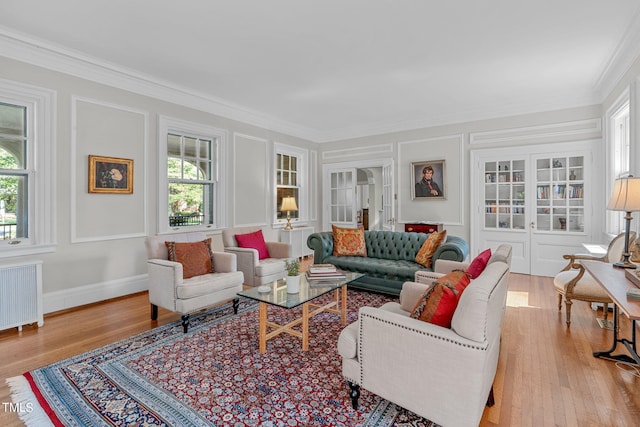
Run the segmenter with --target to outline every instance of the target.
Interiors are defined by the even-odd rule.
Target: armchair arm
[[[569,254],[567,255],[563,255],[563,259],[568,260],[568,264],[560,271],[566,271],[572,268],[578,268],[573,266],[576,262],[576,260],[592,260],[605,262],[605,256],[599,257],[594,256],[587,254]]]
[[[271,258],[291,258],[292,248],[291,244],[284,242],[279,242],[271,241],[266,243],[269,254]]]
[[[258,251],[252,248],[227,247],[223,250],[228,253],[235,254],[237,261],[237,269],[245,274],[245,280],[248,274],[252,278],[255,274],[255,269],[259,262]]]
[[[159,259],[149,259],[147,263],[148,269],[148,277],[149,297],[150,303],[169,309],[175,309],[175,301],[177,297],[176,291],[176,287],[182,284],[183,280],[183,268],[182,263]]]
[[[451,272],[455,270],[466,270],[470,264],[466,262],[440,259],[434,263],[434,271],[443,275]]]
[[[459,261],[464,261],[468,255],[469,247],[467,242],[463,239],[457,236],[447,236],[447,240],[437,248],[433,256],[433,261],[434,263],[439,259]]]
[[[407,282],[403,283],[402,289],[400,293],[399,299],[401,307],[404,311],[411,313],[416,304],[419,299],[431,285],[433,282],[417,282]]]
[[[214,266],[214,271],[224,273],[237,271],[237,258],[235,253],[227,252],[218,252],[214,252],[213,260]]]
[[[486,386],[484,369],[486,364],[488,342],[478,343],[459,336],[453,330],[441,327],[380,308],[364,307],[359,310],[358,358],[361,368],[361,386],[366,389],[384,398],[392,400],[407,409],[424,413],[452,410],[450,396],[457,396],[457,402],[465,402],[473,407],[484,406],[493,377]],[[439,391],[428,397],[415,391],[424,390],[425,384],[438,384]],[[425,405],[429,406],[427,411]]]

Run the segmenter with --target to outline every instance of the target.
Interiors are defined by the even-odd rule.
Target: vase
[[[296,275],[298,276],[287,276],[286,279],[287,293],[292,294],[298,293],[300,288],[300,281],[301,275]]]

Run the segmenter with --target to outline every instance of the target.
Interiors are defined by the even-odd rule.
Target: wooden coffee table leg
[[[259,306],[259,341],[260,353],[266,353],[266,334],[267,324],[266,326],[267,320],[267,304],[260,301]]]
[[[302,351],[308,351],[309,345],[309,302],[303,304],[302,309]]]
[[[342,289],[342,299],[341,308],[342,322],[343,326],[346,326],[347,322],[347,286],[343,284]]]

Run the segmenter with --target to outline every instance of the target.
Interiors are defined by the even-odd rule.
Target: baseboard
[[[148,290],[148,274],[144,274],[120,279],[93,284],[63,290],[45,293],[43,295],[43,310],[45,314],[106,300]]]

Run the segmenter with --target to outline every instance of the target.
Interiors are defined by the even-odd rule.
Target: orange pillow
[[[168,252],[168,260],[181,263],[183,266],[183,278],[187,279],[191,277],[212,273],[214,273],[213,254],[210,244],[211,237],[199,242],[165,242]]]
[[[433,256],[438,248],[446,238],[446,230],[441,230],[443,231],[431,233],[425,241],[415,257],[415,262],[429,268],[432,266],[432,260]]]
[[[333,239],[334,244],[333,249],[333,256],[359,256],[366,257],[367,253],[364,235],[364,228],[361,226],[357,228],[343,228],[332,225]]]
[[[438,325],[447,328],[451,328],[451,322],[461,294],[470,282],[470,278],[468,274],[461,270],[456,270],[437,280],[435,284],[426,291],[418,301],[411,313],[410,317]]]

